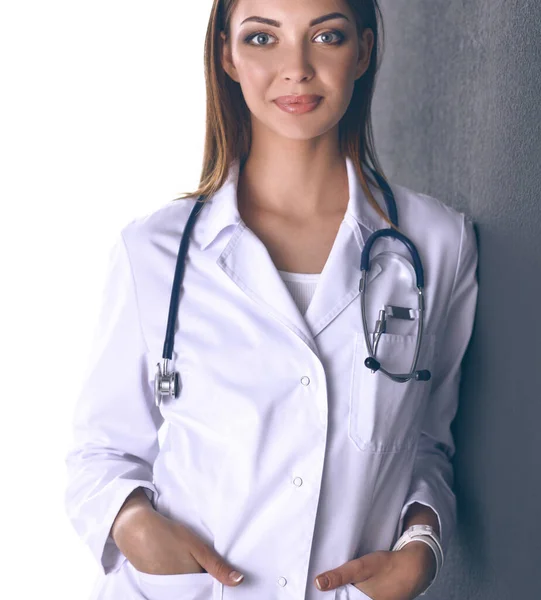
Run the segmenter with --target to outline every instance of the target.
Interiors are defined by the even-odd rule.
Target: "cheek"
[[[329,70],[330,74],[334,81],[335,89],[349,88],[354,83],[355,71],[355,62],[352,56],[347,55],[341,61],[335,61]]]
[[[353,64],[341,63],[334,63],[331,68],[325,70],[325,74],[321,71],[320,79],[323,85],[323,89],[328,91],[333,103],[342,108],[347,107],[352,96],[355,82],[355,73]]]
[[[273,61],[271,55],[265,56],[265,51],[249,48],[238,47],[233,50],[233,60],[238,72],[243,75],[244,78],[248,78],[253,74],[257,76],[257,74],[267,71],[271,68]]]
[[[349,87],[350,80],[354,80],[355,74],[355,70],[356,58],[350,50],[333,50],[327,49],[327,51],[321,51],[319,55],[314,57],[313,65],[316,78],[322,81],[325,86],[330,90],[341,90],[344,86]]]
[[[349,104],[353,95],[354,88],[355,82],[354,76],[350,71],[343,79],[341,83],[342,97],[342,101],[343,109],[345,110]]]
[[[272,85],[273,79],[273,74],[272,65],[268,65],[263,61],[243,58],[243,60],[237,63],[237,71],[241,87],[244,95],[247,100],[252,99],[255,101],[260,101],[266,99],[266,90]]]

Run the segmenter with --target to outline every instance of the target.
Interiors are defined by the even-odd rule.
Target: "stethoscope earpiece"
[[[415,372],[415,380],[418,381],[426,381],[430,380],[431,376],[431,374],[429,370],[421,370]]]
[[[373,372],[373,373],[379,370],[381,366],[379,362],[373,357],[367,357],[364,362],[365,366]]]

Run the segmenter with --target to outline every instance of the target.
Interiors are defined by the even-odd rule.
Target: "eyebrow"
[[[349,21],[348,17],[341,13],[337,12],[333,12],[319,17],[310,21],[309,25],[310,27],[332,19],[342,18]],[[281,27],[282,23],[278,21],[271,19],[258,16],[253,16],[247,18],[242,21],[241,25],[247,22],[251,21],[260,23],[265,24],[276,27]]]

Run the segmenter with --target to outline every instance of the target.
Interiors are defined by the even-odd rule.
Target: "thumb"
[[[328,591],[349,583],[360,583],[368,579],[373,576],[382,568],[382,564],[385,557],[385,552],[376,551],[351,560],[332,570],[324,572],[316,577],[316,584],[320,590]]]
[[[194,544],[191,550],[192,554],[199,564],[212,576],[223,584],[230,586],[238,586],[243,580],[245,576],[236,570],[226,562],[223,559],[213,548],[203,542]]]

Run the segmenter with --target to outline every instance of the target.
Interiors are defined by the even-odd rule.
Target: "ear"
[[[367,70],[370,64],[371,57],[374,43],[374,36],[373,31],[369,28],[365,28],[362,33],[362,37],[359,38],[359,57],[356,68],[355,75],[355,79],[359,79]]]
[[[221,43],[220,52],[222,68],[230,77],[232,79],[238,83],[239,81],[238,75],[233,63],[231,50],[230,41],[226,39],[226,34],[222,31],[220,31]]]

